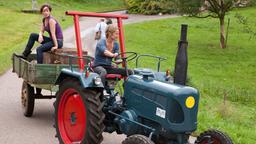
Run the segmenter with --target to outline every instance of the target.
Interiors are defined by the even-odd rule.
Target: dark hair
[[[45,4],[41,6],[40,11],[42,13],[44,8],[47,7],[51,13],[52,8],[49,4]]]
[[[106,18],[106,24],[108,25],[113,23],[111,19],[110,18]]]

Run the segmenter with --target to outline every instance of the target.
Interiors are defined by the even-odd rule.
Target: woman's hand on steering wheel
[[[118,59],[118,60],[113,61],[116,65],[117,63],[117,65],[122,63],[123,62],[122,59]]]
[[[127,63],[125,62],[130,61],[136,58],[137,57],[137,53],[133,52],[122,52],[124,53],[120,53],[115,57],[118,58],[119,58],[119,59],[113,61],[112,59],[112,63],[115,64],[111,66],[115,67],[119,67],[117,65],[124,63],[123,62]],[[119,57],[121,56],[124,56],[120,58]]]
[[[135,52],[122,52],[124,53],[120,53],[116,56],[118,57],[122,56],[121,57],[122,60],[127,62],[132,60],[136,58],[137,57],[137,53]]]

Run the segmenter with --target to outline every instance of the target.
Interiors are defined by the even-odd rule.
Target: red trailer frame
[[[83,71],[84,67],[84,62],[82,58],[83,56],[82,51],[82,47],[80,31],[79,17],[95,17],[112,18],[116,18],[117,20],[119,31],[119,40],[121,53],[125,52],[124,34],[122,19],[128,19],[128,16],[126,15],[110,14],[102,13],[84,12],[72,11],[68,11],[67,10],[66,15],[72,15],[74,19],[75,33],[76,37],[77,53],[79,58],[78,61],[80,71]],[[121,55],[121,57],[124,57],[124,55]]]

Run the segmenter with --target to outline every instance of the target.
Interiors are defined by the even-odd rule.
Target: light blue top
[[[112,58],[110,57],[108,57],[104,55],[104,51],[107,50],[106,41],[106,39],[102,39],[97,43],[96,47],[95,58],[93,66],[94,67],[101,65],[102,66],[111,66],[111,64]],[[112,53],[119,53],[119,46],[117,42],[115,40],[114,44],[114,48],[112,49]]]

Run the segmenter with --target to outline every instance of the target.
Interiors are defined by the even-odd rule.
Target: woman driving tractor
[[[112,24],[111,24],[107,27],[106,32],[106,39],[102,39],[97,43],[96,47],[95,58],[94,62],[93,67],[94,72],[98,73],[100,76],[103,84],[105,84],[105,75],[108,74],[119,74],[123,76],[127,76],[126,70],[122,68],[116,68],[112,66],[112,60],[113,58],[117,59],[119,55],[119,46],[116,40],[118,39],[119,33],[118,27]],[[128,70],[128,74],[132,74],[132,70]]]

